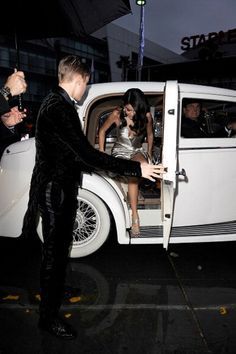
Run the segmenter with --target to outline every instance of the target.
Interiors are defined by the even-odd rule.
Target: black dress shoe
[[[43,330],[59,338],[66,339],[75,339],[77,334],[75,330],[68,324],[61,319],[57,317],[53,318],[49,318],[51,319],[45,318],[40,318],[38,323],[38,327]]]

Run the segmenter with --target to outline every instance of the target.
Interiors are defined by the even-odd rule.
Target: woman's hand
[[[156,165],[150,164],[146,163],[148,162],[143,162],[141,163],[141,167],[142,177],[143,177],[152,181],[155,182],[155,179],[162,179],[164,173],[166,173],[165,170],[164,166],[161,164]]]

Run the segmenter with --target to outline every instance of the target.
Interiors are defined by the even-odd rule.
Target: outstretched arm
[[[101,152],[96,149],[90,144],[82,131],[80,123],[78,119],[73,119],[74,115],[75,115],[74,108],[69,105],[68,107],[63,104],[51,105],[49,109],[51,111],[48,123],[52,124],[52,128],[54,131],[55,142],[57,140],[67,149],[74,153],[77,162],[86,166],[92,170],[101,170],[110,171],[125,176],[138,177],[142,176],[151,180],[154,181],[154,178],[161,178],[162,172],[162,167],[159,165],[151,167],[152,166],[145,162],[141,167],[140,162],[118,158]],[[45,132],[45,120],[38,119],[38,130]],[[57,119],[59,115],[61,119]],[[39,127],[41,123],[43,127]]]

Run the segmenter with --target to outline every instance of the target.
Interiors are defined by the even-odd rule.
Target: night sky
[[[188,37],[202,34],[207,35],[211,32],[227,31],[236,27],[236,0],[146,0],[145,13],[145,38],[149,39],[177,53],[182,53],[181,46],[181,38]],[[124,16],[113,23],[126,28],[131,31],[139,33],[140,13],[140,7],[136,5],[135,0],[130,0],[131,7],[133,14]],[[192,38],[189,43],[192,44]]]

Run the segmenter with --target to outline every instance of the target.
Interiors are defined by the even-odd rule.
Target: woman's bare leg
[[[139,236],[140,232],[139,218],[137,208],[139,191],[138,186],[138,180],[134,178],[130,178],[128,184],[128,193],[132,214],[132,233],[133,237],[138,236]],[[132,159],[132,160],[141,162],[145,162],[146,160],[142,154],[136,154]]]
[[[128,185],[128,194],[131,208],[132,212],[132,217],[133,219],[137,219],[138,217],[137,209],[138,197],[139,190],[138,189],[138,183],[137,179],[130,179]]]

